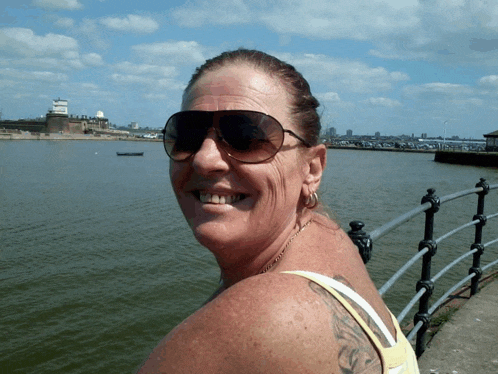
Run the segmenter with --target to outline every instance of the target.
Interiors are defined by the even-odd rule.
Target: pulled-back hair
[[[217,56],[208,60],[202,65],[196,69],[184,92],[184,100],[194,85],[205,73],[216,70],[227,65],[244,62],[249,64],[275,78],[279,79],[282,84],[286,87],[291,99],[291,111],[294,123],[299,130],[306,141],[313,145],[317,145],[321,128],[320,118],[316,110],[320,104],[316,98],[312,95],[309,84],[299,72],[291,65],[263,52],[257,50],[239,49],[237,50],[224,52]]]

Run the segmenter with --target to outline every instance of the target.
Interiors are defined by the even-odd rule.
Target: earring
[[[306,198],[305,205],[306,208],[311,209],[315,208],[318,204],[318,196],[316,192],[313,192]]]

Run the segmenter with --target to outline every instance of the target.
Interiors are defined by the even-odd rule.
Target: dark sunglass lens
[[[209,125],[207,125],[206,120],[200,112],[179,112],[171,117],[168,121],[165,127],[164,140],[164,146],[167,153],[173,160],[180,161],[185,160],[199,150],[206,136]]]
[[[262,113],[246,111],[248,112],[226,114],[222,116],[219,123],[221,134],[225,142],[230,148],[226,150],[231,156],[243,162],[254,163],[261,162],[267,160],[275,155],[281,147],[283,140],[283,131],[279,123],[272,118]]]

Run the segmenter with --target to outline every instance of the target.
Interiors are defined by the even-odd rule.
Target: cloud
[[[170,41],[168,42],[161,42],[157,43],[136,45],[132,47],[132,50],[138,54],[146,61],[151,60],[156,62],[158,57],[171,64],[198,64],[203,63],[206,59],[204,55],[206,48],[194,41]]]
[[[322,102],[337,103],[341,102],[341,100],[339,94],[335,92],[328,92],[324,93],[316,94],[317,99]]]
[[[340,59],[318,54],[304,54],[300,55],[284,54],[274,53],[281,59],[288,62],[293,65],[310,81],[319,82],[336,91],[345,92],[368,93],[379,91],[386,91],[392,89],[394,85],[400,82],[409,80],[409,76],[402,72],[390,72],[382,67],[371,67],[364,63],[359,61]]]
[[[87,53],[89,54],[84,54],[81,59],[83,64],[86,66],[100,66],[104,65],[103,59],[102,58],[99,54],[95,53]]]
[[[59,81],[66,81],[68,78],[66,74],[60,73],[55,73],[47,71],[24,71],[16,69],[8,68],[0,69],[0,75],[1,75],[7,78],[12,78],[18,80],[28,80],[47,81],[52,82]]]
[[[35,35],[32,30],[25,28],[4,28],[0,30],[0,49],[8,52],[12,52],[16,54],[27,56],[61,54],[67,51],[76,50],[78,49],[78,42],[73,38],[62,35],[50,33],[44,36]]]
[[[68,10],[78,10],[83,8],[83,4],[80,4],[78,0],[33,0],[32,5],[40,7],[45,9]]]
[[[173,77],[178,75],[175,67],[171,66],[161,66],[145,64],[135,64],[128,62],[121,62],[117,64],[116,63],[115,68],[128,74],[143,75],[149,75],[165,77]]]
[[[116,83],[121,85],[146,86],[153,89],[182,90],[185,88],[185,84],[178,82],[173,79],[167,78],[158,79],[154,77],[145,75],[123,74],[115,73],[111,75],[111,79]]]
[[[121,62],[114,65],[114,69],[118,71],[118,72],[111,75],[111,79],[116,83],[120,85],[133,85],[137,87],[147,87],[147,91],[154,90],[182,90],[185,88],[185,84],[175,80],[175,77],[179,74],[174,66],[164,66],[145,64],[135,64],[128,62]]]
[[[206,1],[202,0],[188,3],[185,5],[177,8],[172,11],[172,17],[180,26],[187,27],[201,27],[207,25],[221,25],[225,26],[229,25],[250,23],[255,21],[251,15],[250,7],[246,5],[244,0],[222,0]]]
[[[76,30],[80,37],[87,40],[89,45],[93,48],[104,49],[108,49],[111,47],[111,43],[103,36],[103,29],[97,20],[86,18],[84,18],[78,26]]]
[[[480,86],[485,86],[498,87],[498,75],[491,75],[487,76],[480,78],[478,82]]]
[[[159,25],[156,21],[149,17],[145,17],[137,15],[129,15],[124,18],[119,18],[107,17],[100,20],[100,23],[108,28],[116,31],[125,32],[146,34],[155,32],[159,29]]]
[[[374,43],[377,47],[371,51],[372,55],[383,58],[402,59],[424,59],[430,61],[440,61],[453,64],[469,62],[484,65],[495,65],[498,61],[498,2],[484,1],[458,1],[435,0],[421,3],[415,14],[418,20],[417,24],[410,30],[400,30],[392,33],[390,38],[386,38]]]
[[[411,27],[417,23],[417,18],[414,12],[418,5],[418,0],[397,1],[393,0],[351,0],[347,2],[332,2],[328,0],[273,0],[270,5],[264,5],[258,0],[240,0],[235,1],[225,0],[213,0],[208,2],[203,0],[196,0],[175,9],[172,14],[173,20],[183,27],[199,27],[207,25],[220,25],[224,26],[236,24],[259,23],[270,29],[282,34],[302,35],[319,39],[350,38],[361,40],[368,40],[376,36],[390,34],[392,29],[407,28]]]
[[[383,97],[372,97],[368,99],[363,101],[365,103],[371,106],[382,107],[386,107],[390,108],[397,107],[403,105],[397,100],[395,100]]]
[[[63,17],[59,17],[54,23],[55,26],[61,28],[70,28],[74,26],[74,20],[71,18]]]
[[[471,62],[488,65],[498,65],[498,2],[478,0],[433,0],[429,1],[409,0],[359,0],[341,1],[319,0],[273,0],[269,5],[257,0],[238,0],[234,2],[227,0],[192,0],[177,8],[172,13],[172,20],[183,27],[222,26],[250,24],[260,25],[278,33],[280,40],[288,42],[292,35],[321,40],[353,40],[372,43],[373,47],[370,52],[373,56],[387,59],[440,61],[446,63]]]
[[[90,90],[95,91],[99,89],[99,86],[93,83],[81,83],[81,88],[85,90]]]
[[[431,95],[431,97],[437,97],[442,98],[450,96],[454,96],[469,95],[474,94],[474,89],[469,86],[459,84],[445,83],[426,83],[428,84],[416,85],[408,86],[404,88],[404,93],[410,96],[421,96],[427,98],[427,95]]]

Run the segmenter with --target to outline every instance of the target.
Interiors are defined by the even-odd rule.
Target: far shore
[[[149,141],[161,142],[161,139],[150,139],[131,136],[108,134],[71,134],[49,133],[31,134],[33,133],[0,133],[0,140],[51,140],[55,141],[60,140],[74,140],[97,141],[144,141],[151,142]]]

